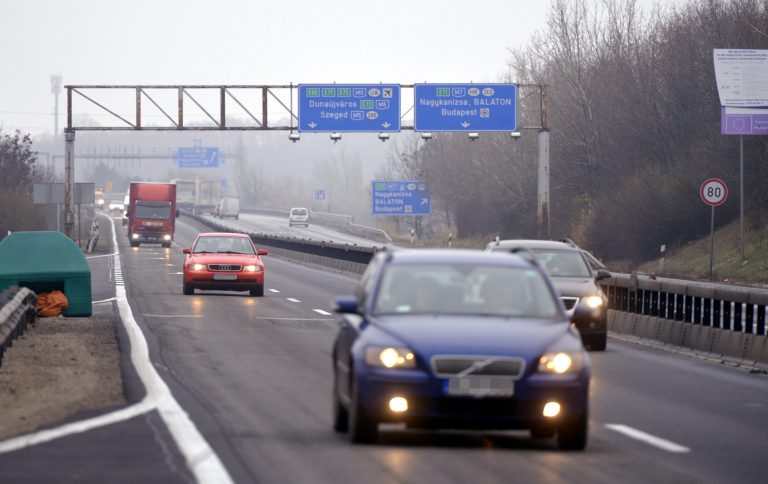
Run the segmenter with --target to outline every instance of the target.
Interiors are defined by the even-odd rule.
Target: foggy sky
[[[53,131],[53,97],[50,91],[50,74],[61,74],[65,84],[262,84],[344,82],[355,83],[471,82],[495,81],[507,71],[508,48],[522,47],[535,30],[542,27],[551,0],[386,0],[305,0],[279,1],[237,0],[210,1],[190,0],[136,0],[128,2],[97,0],[5,0],[0,18],[0,47],[4,64],[0,72],[0,124],[4,130],[17,128],[34,133]],[[60,113],[65,112],[66,100],[60,97]],[[642,0],[640,5],[649,5],[653,0]],[[65,118],[60,115],[60,130]]]

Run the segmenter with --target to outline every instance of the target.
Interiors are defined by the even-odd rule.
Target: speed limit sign
[[[728,190],[725,182],[717,178],[710,178],[702,183],[700,190],[700,195],[703,202],[714,207],[722,204],[726,201],[728,194]]]

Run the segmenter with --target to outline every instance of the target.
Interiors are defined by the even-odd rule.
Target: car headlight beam
[[[588,307],[595,309],[603,306],[604,302],[602,296],[591,296],[584,298],[584,300]]]
[[[246,272],[259,272],[261,268],[257,265],[245,265],[242,269]]]
[[[365,360],[368,365],[377,367],[392,368],[416,368],[415,356],[408,348],[398,347],[368,347],[365,351]]]
[[[199,271],[206,269],[204,264],[197,263],[191,265],[192,270]]]
[[[543,355],[540,359],[538,368],[539,372],[560,375],[580,371],[583,365],[581,355],[571,353],[559,352],[554,352]]]

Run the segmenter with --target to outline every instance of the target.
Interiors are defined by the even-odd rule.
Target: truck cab
[[[164,248],[169,248],[173,240],[175,228],[175,218],[179,215],[176,206],[176,188],[175,184],[134,182],[130,188],[130,201],[128,209],[128,236],[131,247],[138,247],[142,243],[160,243]]]

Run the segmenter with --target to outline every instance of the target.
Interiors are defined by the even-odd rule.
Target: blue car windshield
[[[556,318],[559,314],[558,303],[540,272],[530,268],[503,267],[488,265],[450,264],[394,264],[387,267],[377,293],[373,311],[374,315],[395,314],[425,314],[478,315],[529,318]]]

